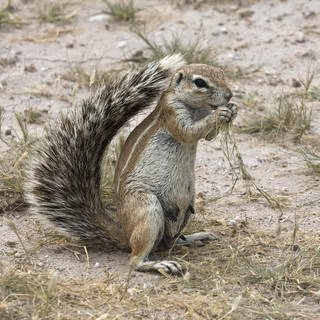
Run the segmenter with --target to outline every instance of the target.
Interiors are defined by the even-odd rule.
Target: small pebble
[[[316,13],[313,11],[306,11],[302,13],[304,18],[307,19],[311,18],[316,16]]]
[[[248,8],[245,8],[241,9],[237,11],[238,15],[242,18],[248,18],[252,16],[255,12],[254,10]]]
[[[20,258],[24,255],[20,252],[16,252],[14,256],[16,257],[14,258]]]
[[[98,14],[100,15],[96,15],[89,18],[89,21],[92,22],[99,22],[108,20],[110,18],[109,15],[103,14]]]
[[[122,48],[126,47],[128,43],[126,42],[128,41],[121,41],[119,42],[118,42],[117,46],[118,48]]]
[[[94,265],[95,269],[96,268],[100,267],[100,263],[98,262],[97,261]]]
[[[231,52],[227,54],[227,58],[230,60],[233,60],[235,58],[235,54],[232,52]]]
[[[128,290],[127,288],[127,293],[132,296],[133,295],[134,295],[135,290],[133,288],[129,288]]]
[[[5,129],[5,136],[8,136],[12,134],[12,130],[10,129]]]
[[[57,270],[60,271],[66,270],[65,269],[65,267],[63,266],[57,266]]]
[[[220,33],[225,34],[229,33],[228,32],[228,29],[227,28],[223,26],[224,27],[222,27],[219,29]]]
[[[300,81],[294,78],[292,80],[292,87],[297,88],[301,87],[302,85]]]
[[[25,65],[24,67],[24,71],[27,72],[28,72],[32,73],[37,71],[37,70],[34,64],[28,64],[30,65]]]
[[[300,246],[296,244],[292,245],[292,250],[296,252],[296,251],[300,250]]]
[[[5,245],[11,248],[15,248],[17,244],[17,242],[13,241],[9,241],[5,242]]]
[[[302,31],[298,31],[298,33],[297,31],[295,35],[294,38],[295,36],[295,41],[298,43],[304,43],[306,40],[305,35]]]

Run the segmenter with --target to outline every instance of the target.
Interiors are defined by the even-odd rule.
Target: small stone
[[[135,289],[133,288],[129,288],[128,290],[127,288],[127,293],[131,296],[133,296],[135,292]]]
[[[72,43],[70,43],[66,45],[66,48],[69,49],[73,49],[74,48],[74,44]]]
[[[5,242],[5,245],[11,248],[15,248],[17,244],[17,242],[13,241],[9,241]]]
[[[317,56],[315,51],[311,49],[310,49],[306,51],[301,54],[301,57],[306,58],[313,59],[311,60],[316,60],[316,56]]]
[[[242,18],[248,18],[252,16],[255,12],[254,10],[248,8],[245,8],[241,9],[237,11],[238,15]]]
[[[293,244],[292,246],[292,250],[295,251],[295,252],[300,250],[300,246],[297,244]]]
[[[14,258],[20,258],[24,255],[20,252],[16,252],[14,256],[16,257]]]
[[[294,88],[298,88],[302,86],[301,82],[298,80],[294,78],[292,80],[292,85]]]
[[[97,22],[106,21],[110,18],[109,15],[103,14],[100,14],[93,16],[89,18],[89,21],[92,22]]]
[[[5,136],[13,135],[12,134],[12,130],[10,129],[5,129]]]
[[[316,13],[313,11],[306,11],[302,13],[304,18],[307,19],[311,18],[316,16]]]
[[[304,43],[306,40],[305,35],[302,31],[298,31],[297,33],[296,31],[295,38],[295,42],[300,43]]]
[[[5,89],[3,88],[7,86],[7,82],[5,80],[1,80],[3,81],[0,81],[0,89]]]
[[[272,77],[275,73],[276,72],[272,69],[267,69],[264,71],[265,75],[270,76],[272,75]]]
[[[60,271],[66,270],[65,269],[65,267],[63,266],[57,266],[57,270]]]
[[[26,72],[30,72],[30,73],[34,72],[38,71],[37,70],[34,64],[28,64],[30,65],[25,65],[24,67],[24,71]]]
[[[225,34],[229,33],[228,32],[228,29],[224,26],[219,29],[220,33]]]
[[[232,52],[231,52],[227,54],[227,58],[230,60],[233,60],[235,58],[235,54]]]
[[[94,265],[95,269],[96,268],[100,267],[100,263],[98,262],[97,261]]]
[[[120,41],[119,43],[118,41],[117,47],[119,48],[123,48],[127,46],[127,41]]]

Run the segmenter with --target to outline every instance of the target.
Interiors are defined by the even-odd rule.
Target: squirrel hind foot
[[[135,268],[136,271],[145,272],[157,272],[164,275],[168,274],[182,276],[185,272],[183,266],[179,263],[173,260],[163,260],[159,261],[144,261],[139,263]]]

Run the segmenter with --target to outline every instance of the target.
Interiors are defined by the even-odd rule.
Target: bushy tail
[[[89,243],[110,241],[117,245],[123,236],[120,226],[113,220],[108,208],[103,208],[100,197],[101,163],[105,149],[120,128],[131,118],[141,110],[149,106],[168,86],[172,73],[184,63],[180,55],[172,55],[154,63],[149,64],[139,71],[132,71],[121,78],[105,85],[92,97],[84,101],[81,106],[68,117],[64,115],[46,135],[36,151],[26,176],[25,191],[26,199],[34,213],[41,215],[69,234]]]

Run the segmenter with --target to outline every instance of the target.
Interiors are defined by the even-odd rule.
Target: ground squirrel
[[[201,138],[212,139],[218,132],[221,125],[229,122],[236,116],[236,106],[228,102],[233,95],[225,82],[223,72],[218,68],[200,64],[185,65],[180,55],[174,55],[165,58],[158,62],[149,64],[139,71],[131,71],[119,79],[105,85],[91,98],[83,102],[81,107],[68,117],[62,116],[57,125],[48,132],[36,150],[26,176],[25,194],[32,210],[45,217],[62,230],[90,244],[98,242],[109,242],[120,248],[131,248],[130,270],[134,269],[142,271],[165,271],[176,274],[183,272],[180,264],[174,261],[147,261],[149,253],[160,245],[171,246],[175,240],[185,243],[199,239],[211,239],[212,235],[208,233],[200,233],[187,236],[180,235],[182,230],[194,212],[194,183],[195,177],[194,168],[197,144]],[[149,106],[157,98],[158,102],[153,112],[135,128],[126,141],[118,162],[115,178],[115,195],[116,213],[110,208],[104,208],[100,198],[100,178],[101,163],[105,149],[119,129],[131,118],[141,110]]]

